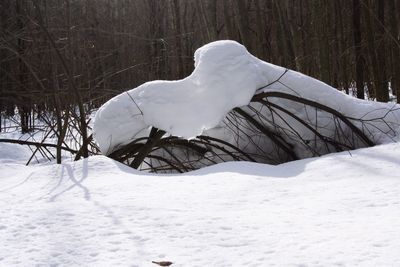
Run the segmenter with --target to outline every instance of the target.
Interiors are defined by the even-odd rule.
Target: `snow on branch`
[[[173,81],[152,81],[117,96],[105,103],[97,112],[93,130],[95,138],[104,154],[137,168],[165,172],[188,171],[220,162],[243,160],[270,163],[274,164],[323,154],[379,144],[395,140],[399,134],[400,124],[400,113],[398,105],[365,101],[353,98],[311,77],[263,61],[251,55],[245,47],[233,41],[217,41],[199,48],[195,53],[195,68],[192,74],[183,80]]]

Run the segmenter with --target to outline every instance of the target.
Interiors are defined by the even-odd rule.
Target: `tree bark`
[[[400,103],[400,38],[399,25],[400,15],[396,12],[396,4],[395,0],[388,0],[389,6],[388,6],[390,22],[391,45],[390,44],[391,50],[392,71],[391,74],[391,87],[392,91],[397,97],[397,103]],[[397,0],[397,5],[400,6],[400,2]]]
[[[251,51],[250,43],[250,33],[249,29],[248,12],[246,6],[246,2],[248,1],[242,0],[233,0],[236,21],[240,35],[240,39],[243,45],[246,46],[249,51]]]
[[[355,64],[356,72],[356,82],[357,94],[357,98],[364,99],[365,92],[364,91],[364,67],[365,63],[364,58],[362,53],[361,42],[361,11],[360,0],[353,0],[353,28],[354,48],[355,58],[356,66]]]

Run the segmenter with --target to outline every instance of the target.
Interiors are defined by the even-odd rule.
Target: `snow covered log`
[[[152,81],[112,98],[98,110],[94,124],[94,136],[103,154],[108,155],[130,164],[138,158],[149,158],[145,165],[154,170],[154,166],[167,165],[172,169],[184,171],[223,161],[234,160],[248,160],[271,163],[275,163],[388,142],[398,139],[400,116],[399,105],[360,100],[349,96],[322,82],[298,72],[286,69],[263,61],[251,55],[245,47],[234,41],[217,41],[199,48],[195,53],[195,68],[192,74],[183,80],[173,81]],[[137,160],[133,167],[139,167]]]

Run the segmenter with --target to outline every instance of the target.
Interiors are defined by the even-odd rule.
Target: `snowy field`
[[[158,259],[172,261],[175,266],[400,266],[400,144],[394,143],[356,151],[297,161],[277,166],[241,162],[221,164],[187,174],[166,176],[141,173],[103,156],[95,156],[88,159],[59,165],[51,164],[23,165],[30,152],[21,146],[0,144],[0,266],[157,266],[150,262]]]
[[[400,106],[392,103],[367,102],[352,98],[321,82],[299,73],[264,62],[252,56],[243,46],[231,41],[220,41],[203,46],[195,52],[195,71],[185,79],[177,81],[153,81],[114,97],[98,110],[93,127],[93,134],[103,154],[108,154],[140,137],[148,136],[151,127],[157,127],[169,134],[189,138],[206,132],[212,136],[232,109],[248,105],[255,93],[281,92],[298,96],[326,105],[350,118],[377,146],[369,148],[294,161],[277,166],[244,162],[229,162],[178,175],[158,175],[140,172],[104,156],[94,156],[75,162],[65,156],[62,165],[34,160],[30,166],[24,166],[32,153],[27,147],[0,142],[0,266],[155,266],[151,261],[171,261],[174,267],[296,266],[400,266]],[[308,129],[320,130],[334,141],[339,128],[345,139],[353,140],[353,132],[323,113],[311,112],[298,103],[275,99],[274,103],[291,111],[298,120],[310,125],[306,128],[287,116],[273,122],[283,129],[286,122],[299,135],[289,134],[284,135],[302,159],[308,156],[298,138],[305,141],[316,140],[315,132]],[[20,139],[18,131],[0,135],[3,138]],[[326,145],[321,137],[321,143],[314,141],[316,148]],[[260,111],[256,115],[274,115]],[[230,139],[225,131],[221,138]]]

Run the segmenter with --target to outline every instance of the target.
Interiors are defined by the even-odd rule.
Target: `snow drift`
[[[349,139],[354,139],[349,128],[339,120],[322,110],[277,97],[268,98],[268,101],[251,103],[253,96],[274,92],[284,93],[323,105],[351,120],[374,145],[397,139],[400,119],[399,106],[395,104],[364,101],[349,96],[314,78],[263,61],[251,55],[245,47],[234,41],[218,41],[207,44],[195,52],[195,68],[192,74],[183,80],[173,81],[152,81],[112,98],[98,110],[94,124],[94,136],[103,154],[108,154],[138,138],[148,136],[151,126],[163,130],[170,135],[191,139],[202,134],[219,137],[227,142],[252,153],[261,147],[268,146],[268,141],[248,131],[255,131],[244,125],[249,122],[241,122],[240,135],[231,128],[232,120],[226,121],[227,114],[237,107],[243,107],[250,117],[271,129],[272,133],[283,132],[279,137],[292,148],[297,159],[331,152],[329,148],[325,148],[326,144],[324,139],[335,139],[338,135],[345,136],[344,148],[362,147],[362,142],[354,141],[355,146],[345,144]],[[267,102],[276,105],[280,110],[272,112],[271,107],[265,108]],[[243,140],[242,133],[252,140]],[[310,144],[315,147],[311,150],[305,150]],[[322,141],[316,139],[317,134]]]
[[[137,171],[104,156],[95,156],[79,161],[45,165],[23,166],[31,151],[20,151],[21,163],[2,160],[7,154],[26,148],[17,145],[7,148],[0,144],[0,266],[127,266],[156,267],[151,261],[169,260],[174,263],[172,267],[193,267],[216,266],[222,267],[303,266],[400,266],[400,185],[399,160],[400,144],[391,144],[362,149],[350,153],[340,153],[273,166],[246,162],[233,162],[220,164],[182,175],[155,175]]]

